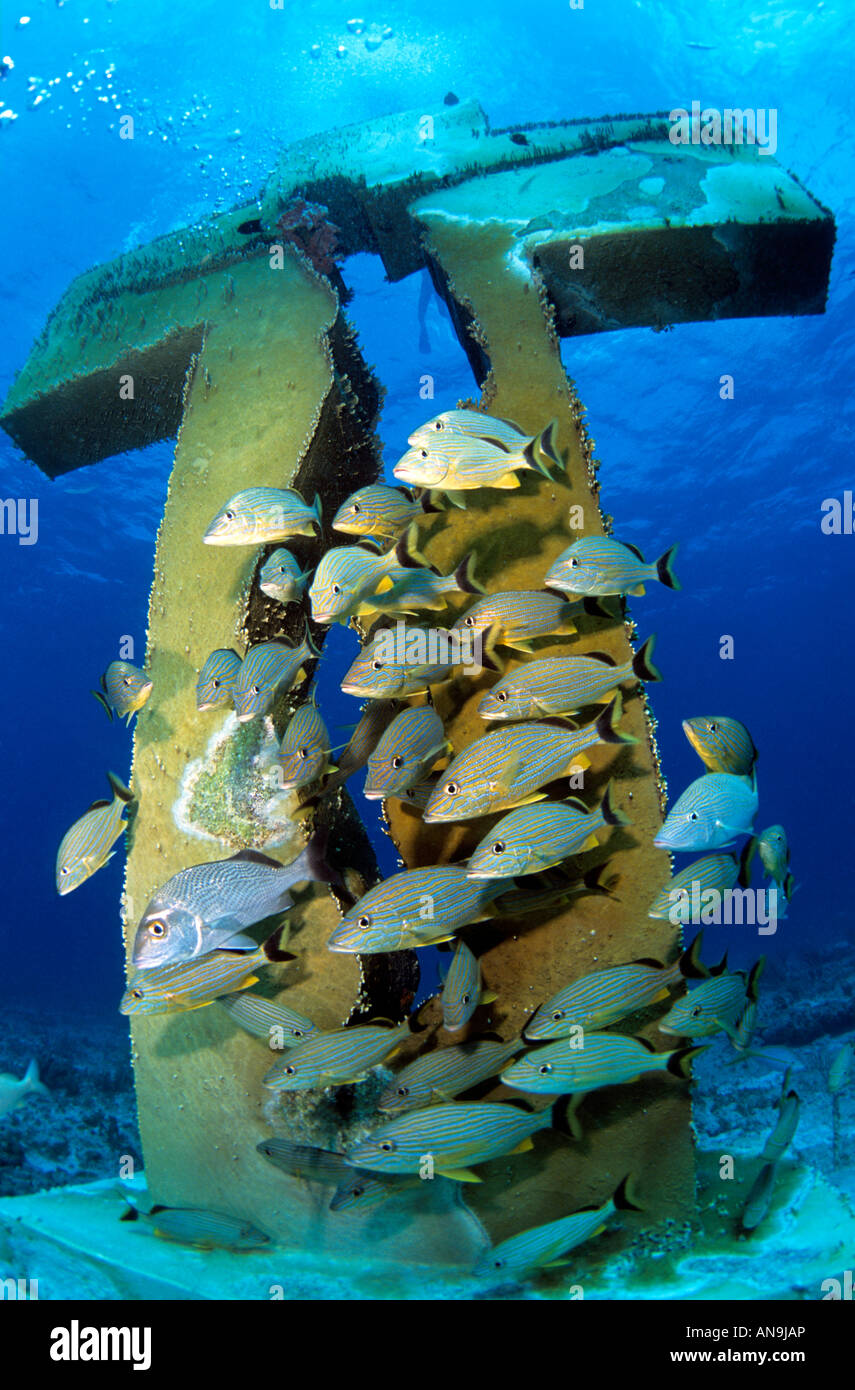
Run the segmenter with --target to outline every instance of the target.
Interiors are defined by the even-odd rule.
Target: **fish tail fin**
[[[691,1062],[694,1057],[707,1049],[707,1045],[700,1045],[696,1046],[690,1046],[676,1050],[668,1055],[667,1071],[681,1079],[691,1079]]]
[[[41,1093],[47,1095],[51,1094],[48,1088],[41,1080],[38,1063],[34,1057],[29,1063],[24,1074],[23,1083],[30,1091]]]
[[[124,1214],[118,1219],[123,1222],[134,1222],[140,1220],[141,1215],[139,1210],[130,1200],[126,1195],[125,1199],[128,1203],[128,1208]]]
[[[656,635],[652,633],[632,659],[632,668],[635,675],[643,682],[661,682],[663,678],[661,673],[652,660],[652,655],[656,640]]]
[[[328,843],[328,831],[326,827],[321,827],[314,832],[295,861],[288,867],[290,876],[297,867],[304,872],[304,877],[309,880],[343,886],[342,876],[329,862],[327,857]]]
[[[623,617],[623,606],[621,602],[615,603],[614,598],[609,601],[595,596],[590,596],[582,599],[582,609],[586,615],[592,617],[607,618],[613,621]]]
[[[613,781],[607,784],[600,806],[600,813],[605,824],[612,826],[627,825],[631,822],[626,815],[613,805]]]
[[[607,863],[603,863],[588,871],[583,877],[582,882],[587,893],[594,894],[611,896],[610,889],[603,883],[603,876],[608,866]]]
[[[747,888],[750,883],[750,868],[757,849],[757,836],[751,836],[746,842],[741,851],[739,861],[738,883],[740,887]]]
[[[612,1200],[616,1210],[642,1211],[643,1207],[638,1203],[635,1190],[635,1181],[634,1174],[628,1173],[622,1180],[615,1191]]]
[[[440,573],[416,548],[417,529],[414,522],[399,540],[394,548],[387,557],[390,569],[396,565],[405,568],[424,568],[437,575]]]
[[[445,509],[440,503],[440,495],[429,490],[423,490],[418,499],[422,510],[426,514],[438,513]]]
[[[784,879],[783,888],[785,899],[789,904],[797,886],[792,872],[788,872]]]
[[[538,455],[540,436],[530,441],[524,448],[522,455],[525,467],[552,481],[552,475],[547,466]],[[514,465],[519,468],[520,464]]]
[[[135,795],[121,780],[117,775],[109,771],[107,773],[107,779],[115,796],[128,805],[136,800]]]
[[[746,986],[746,996],[752,1002],[756,1003],[758,999],[758,984],[766,963],[766,956],[762,955],[754,964],[750,970]]]
[[[537,437],[535,442],[542,455],[560,471],[564,472],[564,463],[556,448],[555,438],[557,427],[557,419],[553,418]]]
[[[496,620],[486,631],[483,641],[481,660],[482,666],[489,670],[495,671],[500,674],[504,673],[505,663],[496,651],[501,635],[501,624]]]
[[[303,644],[306,649],[308,654],[307,659],[312,658],[322,658],[322,651],[318,648],[313,639],[309,622],[308,617],[306,617],[304,628],[303,640]]]
[[[700,957],[703,934],[702,930],[697,933],[688,947],[684,950],[677,963],[681,974],[687,979],[699,979],[708,978],[708,972]]]
[[[580,1095],[566,1095],[558,1097],[551,1107],[551,1126],[556,1132],[579,1141],[584,1137],[576,1112],[584,1096]]]
[[[100,691],[92,690],[91,693],[94,697],[102,706],[105,710],[111,722],[113,722],[113,712],[103,693]]]
[[[460,563],[454,571],[454,580],[457,589],[463,593],[480,594],[486,594],[486,588],[474,578],[474,572],[475,556],[474,552],[469,552]]]
[[[679,543],[674,543],[656,562],[657,576],[661,583],[672,590],[681,590],[681,585],[674,574],[673,565]]]
[[[320,495],[316,493],[311,509],[316,519],[319,533],[322,531],[323,527],[321,503],[321,499]]]
[[[596,721],[595,725],[599,741],[614,744],[634,744],[639,742],[634,736],[617,731],[616,725],[624,711],[620,692],[615,698],[606,708]]]
[[[286,923],[277,927],[262,945],[262,949],[267,960],[274,963],[283,963],[294,961],[297,957],[283,949],[279,944],[283,934],[288,928],[288,924]]]

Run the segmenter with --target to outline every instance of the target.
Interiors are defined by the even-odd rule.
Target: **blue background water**
[[[788,919],[764,947],[780,953],[839,939],[849,930],[853,788],[847,708],[853,677],[850,593],[855,537],[820,534],[820,503],[851,486],[853,339],[851,13],[844,3],[624,3],[499,3],[466,12],[448,2],[364,9],[365,21],[395,32],[373,52],[345,28],[354,7],[325,2],[277,12],[264,3],[73,0],[20,2],[27,26],[6,6],[0,49],[16,63],[0,94],[19,119],[0,128],[3,333],[0,348],[0,398],[71,279],[95,263],[256,194],[282,145],[335,125],[440,103],[447,90],[480,99],[493,125],[703,104],[778,109],[778,156],[837,217],[838,237],[826,316],[687,325],[666,333],[638,330],[573,340],[562,347],[602,458],[603,499],[619,534],[652,554],[681,539],[679,596],[654,588],[633,606],[642,636],[655,629],[666,682],[653,693],[665,770],[676,792],[700,769],[679,728],[685,715],[728,712],[746,720],[760,749],[761,826],[782,820],[789,831],[799,889]],[[30,548],[0,536],[3,810],[0,1002],[21,998],[40,1007],[111,1013],[122,989],[118,912],[122,855],[68,899],[54,895],[54,858],[63,831],[106,786],[103,771],[129,769],[130,734],[112,725],[87,693],[128,633],[142,656],[155,534],[166,491],[172,448],[160,446],[49,481],[0,434],[1,495],[39,498],[40,541]],[[380,430],[391,461],[425,411],[416,391],[423,370],[436,377],[438,410],[473,392],[470,371],[436,298],[419,315],[420,277],[387,286],[378,262],[358,256],[344,268],[364,349],[389,391]],[[736,964],[756,955],[757,939],[736,927],[728,935]],[[136,116],[137,139],[118,140],[120,113]],[[719,637],[735,637],[735,661],[719,660]],[[735,378],[735,400],[718,398],[722,373]]]

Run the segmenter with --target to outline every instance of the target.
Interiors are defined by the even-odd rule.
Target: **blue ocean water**
[[[760,823],[787,826],[798,888],[787,919],[762,949],[783,960],[851,938],[850,863],[855,788],[846,710],[855,675],[851,613],[854,537],[820,532],[822,503],[851,489],[855,348],[850,11],[845,3],[590,0],[578,9],[559,0],[503,1],[468,12],[447,2],[381,4],[364,14],[369,29],[392,32],[374,47],[346,27],[353,8],[331,0],[285,8],[198,0],[191,12],[162,0],[20,0],[0,21],[0,48],[15,64],[0,83],[0,151],[2,296],[1,399],[71,279],[97,263],[257,195],[282,146],[338,125],[437,104],[449,90],[480,101],[494,126],[703,104],[778,110],[778,157],[834,215],[838,230],[826,313],[820,316],[680,325],[664,333],[642,328],[564,341],[561,355],[579,391],[601,463],[602,501],[622,535],[653,555],[679,540],[680,595],[652,588],[632,609],[642,637],[655,630],[665,682],[651,693],[664,769],[673,793],[699,773],[679,724],[690,714],[733,714],[749,725],[759,749]],[[154,546],[171,464],[170,442],[49,480],[0,434],[1,495],[39,499],[39,543],[27,547],[0,536],[4,828],[0,843],[0,1009],[24,1003],[39,1011],[112,1017],[123,985],[119,924],[122,854],[69,898],[58,900],[53,881],[56,847],[65,829],[105,787],[104,770],[129,773],[131,734],[107,719],[88,693],[126,634],[142,659]],[[436,380],[436,411],[476,391],[444,307],[420,274],[390,286],[377,259],[359,256],[342,266],[363,351],[388,390],[379,430],[391,465],[423,410],[417,383],[425,370]],[[735,927],[727,936],[732,965],[745,966],[759,951],[755,935]],[[116,123],[123,112],[136,113],[139,138],[120,142]],[[395,855],[377,826],[377,850],[388,872]],[[342,699],[331,707],[345,723],[357,706]],[[734,399],[720,399],[722,375],[734,377]],[[734,659],[719,655],[724,634],[733,637]]]

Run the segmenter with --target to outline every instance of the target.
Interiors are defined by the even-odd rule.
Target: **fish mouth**
[[[369,789],[366,785],[363,791],[364,797],[369,800],[381,800],[388,796],[393,794],[390,789],[374,788]]]

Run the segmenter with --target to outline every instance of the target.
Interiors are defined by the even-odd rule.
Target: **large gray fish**
[[[144,1213],[131,1204],[130,1209],[120,1220],[127,1221],[143,1221],[162,1239],[186,1245],[199,1250],[223,1249],[236,1252],[263,1248],[271,1244],[270,1237],[249,1222],[224,1213],[192,1208],[172,1208],[156,1205]]]
[[[243,933],[244,929],[291,906],[290,887],[305,880],[333,882],[337,877],[325,860],[326,837],[322,834],[314,837],[288,866],[254,850],[244,850],[227,859],[197,865],[178,872],[161,887],[147,905],[136,931],[133,950],[133,964],[140,970],[184,963],[217,949],[254,950],[257,943]]]
[[[233,689],[233,697],[237,719],[243,723],[269,712],[278,693],[288,691],[307,675],[302,665],[320,654],[308,638],[294,648],[280,642],[258,644],[247,652]]]
[[[622,708],[619,693],[595,722],[580,729],[566,729],[533,722],[508,725],[491,731],[458,754],[444,773],[424,813],[425,822],[460,821],[512,808],[544,798],[539,788],[573,771],[590,766],[584,751],[597,743],[632,744],[635,739],[618,731],[615,726]]]
[[[200,712],[230,704],[241,667],[241,658],[231,649],[215,649],[207,658],[200,673],[196,688],[196,700],[197,708]]]
[[[788,1148],[798,1126],[800,1110],[800,1099],[795,1090],[790,1090],[780,1098],[778,1121],[766,1141],[760,1157],[767,1162],[776,1162],[780,1160]]]
[[[107,776],[113,795],[112,801],[100,800],[93,802],[88,811],[73,824],[63,837],[58,850],[56,865],[56,888],[60,895],[67,895],[112,859],[112,846],[127,827],[122,813],[134,800],[133,793],[112,773],[108,771]]]
[[[642,1210],[627,1192],[630,1178],[628,1174],[610,1199],[600,1207],[586,1208],[558,1220],[534,1227],[499,1243],[481,1256],[473,1272],[476,1277],[500,1276],[521,1280],[541,1269],[565,1265],[571,1250],[604,1230],[608,1219],[620,1210]]]
[[[397,1113],[421,1108],[434,1103],[450,1100],[500,1072],[505,1065],[524,1048],[525,1044],[522,1038],[515,1038],[506,1043],[489,1040],[474,1040],[439,1048],[417,1058],[402,1069],[382,1092],[376,1108],[385,1113]]]
[[[678,852],[705,851],[729,847],[739,836],[751,834],[758,805],[756,777],[750,782],[744,778],[730,774],[707,773],[692,783],[681,795],[670,809],[663,825],[654,840],[655,847]]]
[[[144,672],[129,662],[118,660],[109,665],[101,678],[101,690],[92,692],[104,708],[112,721],[114,712],[120,718],[126,718],[129,725],[134,713],[138,712],[145,704],[150,696],[153,688],[153,683]]]
[[[460,1103],[442,1104],[404,1114],[379,1127],[347,1147],[346,1156],[349,1165],[382,1172],[422,1174],[428,1164],[432,1173],[462,1181],[482,1181],[470,1169],[495,1157],[525,1152],[533,1147],[532,1135],[551,1127],[566,1133],[566,1100],[560,1099],[552,1106],[536,1112],[526,1111],[511,1103]]]
[[[618,666],[605,653],[591,653],[587,655],[541,659],[514,669],[483,695],[477,712],[483,720],[525,720],[569,715],[590,704],[610,702],[616,688],[628,681],[639,680],[647,682],[660,681],[662,676],[651,660],[655,637],[651,636],[629,662]]]
[[[308,506],[300,495],[293,490],[263,487],[252,487],[235,494],[218,513],[207,528],[203,538],[206,544],[219,546],[260,545],[303,535],[313,537],[322,530],[320,498],[316,496],[313,506]]]

